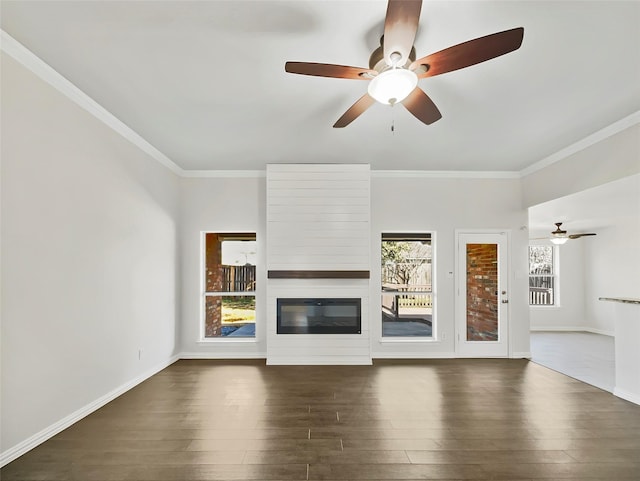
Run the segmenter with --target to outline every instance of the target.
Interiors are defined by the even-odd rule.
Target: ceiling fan
[[[566,230],[561,229],[562,222],[557,222],[559,223],[555,223],[556,229],[551,232],[551,237],[547,238],[553,243],[557,245],[561,245],[565,243],[570,239],[576,239],[587,236],[595,236],[597,233],[584,233],[572,234],[568,235]],[[546,237],[544,238],[537,238],[531,240],[538,240],[547,239]]]
[[[455,45],[416,60],[416,54],[413,44],[418,26],[422,0],[389,0],[384,25],[384,33],[380,41],[382,45],[372,53],[369,62],[369,68],[364,68],[322,63],[298,62],[285,62],[285,72],[314,76],[361,80],[369,80],[368,91],[347,110],[332,127],[339,128],[347,126],[377,101],[392,106],[400,102],[418,119],[428,125],[440,119],[442,115],[432,100],[417,85],[419,79],[438,75],[471,66],[517,50],[521,45],[525,29],[520,27],[488,35]]]

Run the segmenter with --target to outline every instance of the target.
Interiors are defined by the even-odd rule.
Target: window
[[[433,337],[432,246],[431,233],[411,234],[383,233],[381,241],[382,305],[382,337]]]
[[[204,338],[239,337],[255,337],[256,243],[256,233],[206,233],[204,241],[205,247],[204,292],[203,296],[204,312]]]
[[[554,246],[538,245],[529,245],[529,305],[534,306],[553,306],[557,304],[557,250]]]

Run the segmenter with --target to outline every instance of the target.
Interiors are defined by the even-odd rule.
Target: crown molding
[[[181,176],[185,178],[262,178],[266,177],[266,170],[182,170]]]
[[[0,48],[15,60],[92,115],[154,159],[169,169],[177,175],[182,176],[184,171],[168,157],[156,148],[99,104],[80,89],[7,33],[1,29]]]
[[[430,171],[408,170],[371,170],[371,176],[381,178],[458,178],[481,179],[515,179],[520,178],[520,173],[516,171]]]
[[[640,111],[636,111],[628,116],[623,118],[616,122],[562,149],[520,171],[518,176],[524,177],[542,169],[566,158],[599,142],[604,140],[637,124],[640,123]]]
[[[370,170],[371,177],[384,178],[459,178],[482,179],[515,179],[520,178],[519,172],[511,171],[430,171],[408,170]],[[183,170],[182,177],[189,178],[232,178],[236,177],[247,178],[266,177],[266,170]],[[309,165],[307,164],[295,164],[298,165]]]

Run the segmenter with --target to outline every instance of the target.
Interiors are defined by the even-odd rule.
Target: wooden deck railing
[[[529,287],[529,304],[535,306],[547,306],[554,305],[554,293],[553,289],[549,288],[533,287]]]
[[[433,307],[433,303],[431,290],[432,286],[430,284],[420,285],[397,284],[391,283],[383,283],[383,306],[395,312],[400,308],[423,308],[430,309]]]
[[[239,292],[254,291],[255,289],[256,273],[256,265],[250,265],[236,266],[232,265],[222,265],[222,290],[225,292]]]

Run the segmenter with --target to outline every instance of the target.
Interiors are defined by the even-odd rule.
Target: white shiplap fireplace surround
[[[370,219],[370,170],[367,164],[270,164],[267,168],[267,364],[371,364],[369,323]],[[276,334],[277,298],[361,298],[361,334]]]

